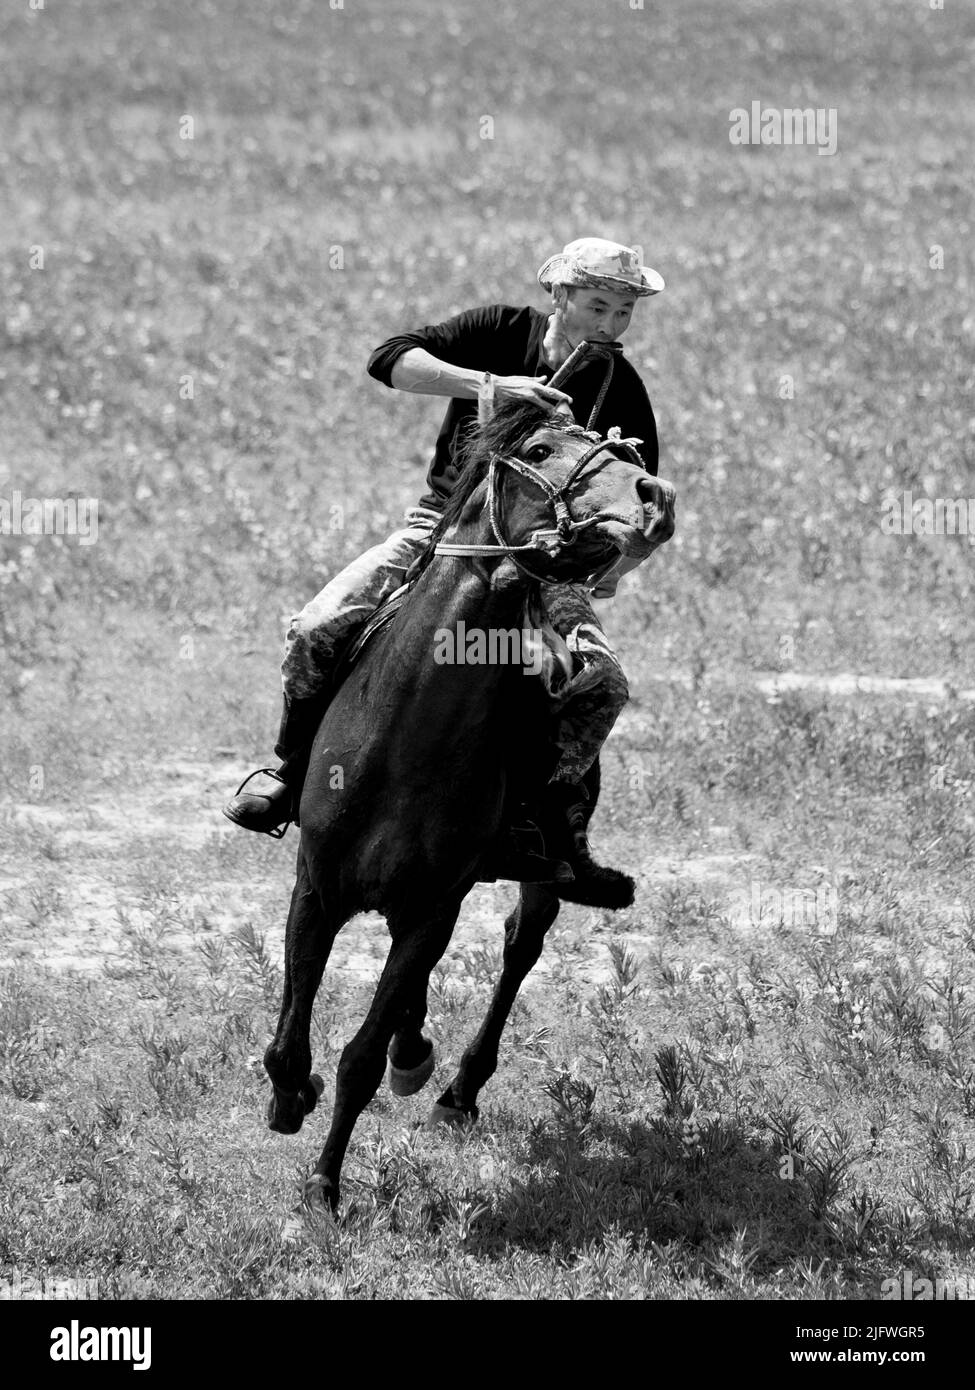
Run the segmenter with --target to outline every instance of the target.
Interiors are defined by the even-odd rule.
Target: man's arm
[[[442,361],[423,348],[411,347],[394,362],[390,374],[390,383],[394,389],[413,393],[455,397],[462,399],[477,399],[478,389],[485,373],[468,368],[452,365]]]
[[[524,312],[499,304],[467,310],[444,322],[390,338],[372,353],[367,369],[370,374],[390,387],[413,393],[452,397],[464,400],[477,400],[479,387],[493,362],[512,358],[506,346],[512,323]],[[503,374],[494,376],[494,399],[532,399],[551,408],[570,399],[564,393],[548,387],[538,378]]]
[[[443,362],[424,349],[412,347],[397,359],[390,372],[390,381],[393,388],[412,393],[454,397],[462,399],[477,399],[480,385],[484,381],[486,373]],[[548,387],[541,379],[524,376],[493,376],[495,399],[531,399],[540,404],[556,406],[561,402],[571,403],[571,398],[561,391]]]

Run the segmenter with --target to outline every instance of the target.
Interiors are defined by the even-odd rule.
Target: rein
[[[596,398],[586,426],[586,430],[593,430],[614,373],[615,358],[623,353],[622,345],[618,343],[604,344],[582,340],[575,348],[546,384],[550,388],[557,388],[580,366],[588,359],[605,359],[606,365],[603,380]]]

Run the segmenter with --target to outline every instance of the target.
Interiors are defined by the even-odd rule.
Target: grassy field
[[[0,1274],[93,1277],[106,1297],[877,1299],[887,1278],[975,1280],[975,896],[975,629],[970,536],[884,534],[884,497],[973,495],[973,113],[968,71],[975,21],[959,4],[717,1],[632,9],[622,0],[288,3],[55,4],[4,11],[0,223],[0,496],[98,498],[98,544],[67,536],[0,536],[0,829]],[[417,494],[444,404],[386,391],[363,372],[369,350],[392,332],[497,299],[543,306],[534,267],[584,232],[638,242],[668,290],[640,308],[625,343],[651,389],[661,436],[661,472],[678,485],[678,534],[600,611],[628,671],[634,696],[606,751],[595,850],[640,879],[636,907],[616,916],[566,906],[518,1005],[477,1127],[461,1136],[420,1129],[435,1092],[401,1103],[383,1090],[359,1123],[347,1164],[343,1221],[297,1218],[293,1209],[325,1128],[319,1113],[295,1140],[267,1133],[262,1055],[279,1003],[281,946],[296,847],[238,833],[218,813],[241,774],[270,755],[284,622],[330,575],[393,527]],[[485,1010],[513,889],[486,885],[473,892],[430,992],[444,1079]],[[370,916],[344,929],[319,997],[312,1044],[326,1082],[363,1013],[385,952],[385,924]],[[730,144],[729,111],[752,103],[836,109],[839,152]],[[845,673],[889,679],[873,694],[823,683]]]

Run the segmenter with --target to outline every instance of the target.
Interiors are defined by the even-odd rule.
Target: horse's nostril
[[[661,483],[658,479],[647,476],[640,479],[636,485],[637,494],[644,505],[651,504],[663,514],[673,509],[675,497],[674,491],[669,483]]]
[[[660,492],[659,484],[652,478],[648,476],[639,480],[636,485],[637,492],[639,497],[642,502],[655,502],[659,500]]]

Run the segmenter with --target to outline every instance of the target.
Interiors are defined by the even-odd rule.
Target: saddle
[[[340,653],[334,669],[332,685],[335,692],[349,675],[368,644],[377,633],[388,627],[399,611],[408,595],[410,586],[405,584],[397,590],[370,615]]]

